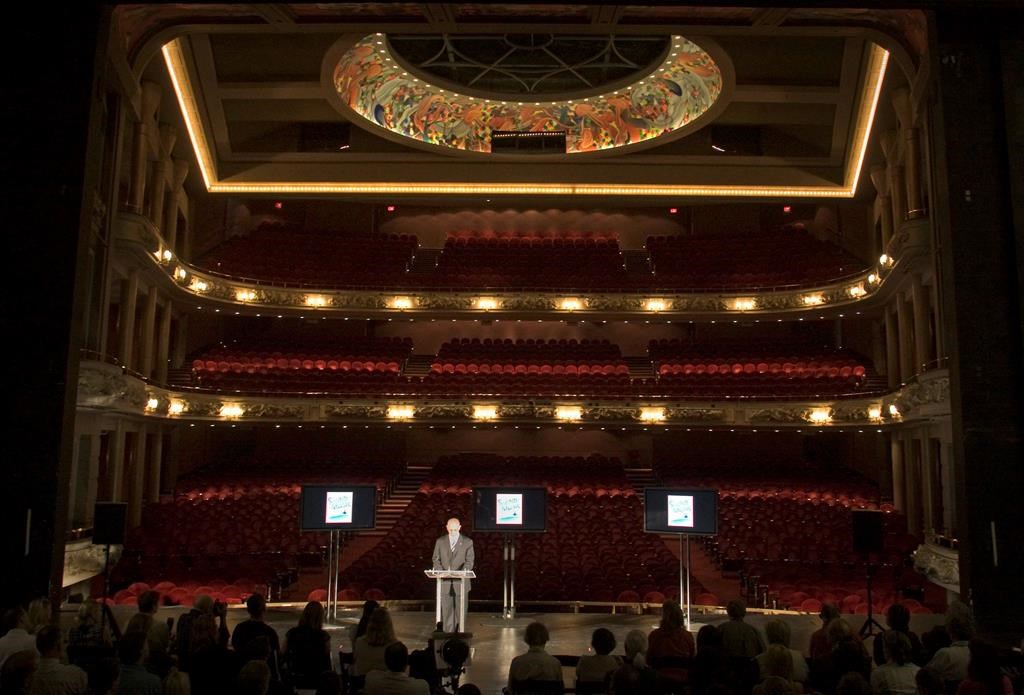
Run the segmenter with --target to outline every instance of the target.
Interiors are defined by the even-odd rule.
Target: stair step
[[[417,275],[430,274],[436,271],[438,260],[443,250],[439,248],[430,248],[420,247],[416,251],[408,267],[409,275]]]
[[[430,366],[434,360],[434,355],[411,355],[406,361],[403,373],[406,376],[426,376],[430,371]]]
[[[645,250],[625,250],[621,252],[623,258],[625,270],[631,274],[650,274],[652,269],[648,252]]]
[[[646,356],[628,356],[623,358],[627,365],[629,370],[630,377],[635,378],[652,378],[656,376],[652,362],[650,358]]]

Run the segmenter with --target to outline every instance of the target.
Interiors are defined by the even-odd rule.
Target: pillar
[[[171,155],[176,139],[176,128],[169,124],[159,124],[159,157],[154,166],[154,174],[153,187],[151,193],[151,220],[163,236],[166,203],[172,170]],[[175,189],[171,188],[172,194]]]
[[[921,463],[921,449],[919,437],[914,432],[909,432],[905,435],[903,451],[905,479],[904,484],[906,503],[908,531],[915,534],[920,532],[922,528],[921,481],[920,469]]]
[[[153,438],[152,445],[149,449],[150,456],[147,467],[146,486],[146,493],[145,498],[147,502],[154,503],[159,502],[162,466],[163,450],[163,438],[162,427],[158,425],[153,428]]]
[[[903,164],[905,177],[906,214],[909,219],[923,217],[925,213],[921,195],[922,187],[920,169],[920,144],[919,131],[915,126],[913,108],[909,90],[905,87],[894,89],[892,95],[892,103],[900,124],[900,135],[903,147]]]
[[[953,443],[948,441],[942,441],[940,447],[940,472],[941,490],[943,505],[943,533],[948,536],[957,537],[957,526],[956,521],[957,517],[954,462],[953,455]]]
[[[930,313],[928,293],[922,284],[921,277],[917,272],[912,275],[912,293],[915,359],[916,365],[914,372],[921,372],[925,370],[931,360],[930,350],[932,343],[929,332],[930,326]]]
[[[188,318],[188,314],[182,314],[178,319],[178,329],[173,348],[172,361],[171,363],[176,366],[183,366],[187,353],[187,340]]]
[[[893,433],[891,444],[892,481],[893,495],[893,505],[899,511],[906,513],[905,477],[904,466],[904,446],[900,433]]]
[[[899,160],[899,149],[896,131],[889,130],[882,134],[880,141],[887,161],[889,192],[891,199],[892,218],[895,229],[899,227],[906,215],[905,194],[903,168]]]
[[[886,307],[885,312],[885,328],[886,362],[888,385],[891,390],[898,388],[900,384],[898,329],[898,322],[896,316],[896,311],[894,307]]]
[[[168,362],[169,356],[172,310],[172,303],[168,297],[160,312],[156,343],[156,361],[153,372],[152,377],[155,382],[161,384],[166,384],[168,377]]]
[[[912,319],[911,312],[902,293],[898,293],[896,297],[897,326],[899,350],[899,369],[901,383],[907,383],[914,373],[912,344],[913,334],[911,323]]]
[[[119,502],[124,500],[123,494],[124,490],[124,467],[125,441],[126,435],[123,421],[119,418],[114,430],[110,431],[108,451],[108,473],[110,490],[108,499],[103,501],[110,501]]]
[[[174,160],[169,202],[165,216],[166,220],[163,229],[163,236],[168,248],[176,254],[178,253],[177,226],[178,228],[179,198],[181,194],[183,185],[189,171],[189,164],[187,160]]]
[[[143,312],[140,341],[141,343],[139,371],[146,379],[152,378],[154,357],[154,339],[158,294],[156,287],[152,287],[147,294]]]
[[[129,273],[128,278],[121,281],[121,287],[119,305],[118,336],[118,356],[122,364],[129,367],[134,367],[133,361],[135,325],[136,304],[139,285],[139,272],[134,270]]]
[[[870,177],[876,189],[879,211],[881,235],[881,247],[879,255],[886,252],[893,235],[892,202],[888,192],[889,186],[885,166],[876,165],[871,167]]]
[[[144,425],[139,430],[136,436],[133,454],[133,464],[129,473],[130,477],[127,502],[128,502],[128,524],[129,528],[141,525],[142,506],[145,486],[147,429]]]
[[[923,523],[922,530],[926,533],[934,533],[936,529],[935,508],[935,481],[933,475],[933,458],[935,454],[934,450],[933,441],[926,429],[922,429],[921,438],[921,482]]]
[[[143,81],[141,87],[141,97],[140,120],[134,124],[134,137],[130,175],[130,184],[127,207],[130,211],[142,214],[145,203],[146,180],[148,169],[148,142],[154,118],[160,102],[161,94],[160,86],[156,83],[151,81]]]

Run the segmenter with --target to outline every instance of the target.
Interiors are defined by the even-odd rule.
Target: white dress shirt
[[[76,666],[62,664],[58,658],[41,658],[33,678],[32,689],[32,695],[85,695],[88,689],[88,679],[84,670]]]

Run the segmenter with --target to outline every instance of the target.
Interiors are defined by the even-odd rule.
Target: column
[[[131,469],[127,502],[128,502],[128,528],[135,527],[141,524],[142,505],[145,485],[147,427],[141,426],[136,436]]]
[[[163,436],[162,427],[158,425],[152,428],[152,445],[149,450],[150,458],[147,467],[147,486],[145,498],[147,502],[155,503],[159,501],[163,451]]]
[[[166,220],[163,229],[164,239],[168,247],[176,254],[178,253],[177,229],[178,225],[179,200],[184,182],[189,171],[189,164],[187,160],[174,160],[169,202],[165,216]]]
[[[914,375],[912,345],[913,335],[911,323],[912,319],[911,312],[902,293],[898,293],[896,297],[897,324],[898,332],[900,379],[904,384]]]
[[[89,435],[91,440],[90,455],[88,464],[89,468],[87,476],[85,490],[81,492],[84,496],[82,502],[82,518],[88,526],[92,524],[94,509],[97,498],[99,477],[101,441],[99,431],[92,431]]]
[[[890,306],[885,309],[886,368],[887,372],[888,385],[891,390],[897,389],[900,384],[898,325],[895,309]]]
[[[156,343],[156,361],[153,372],[153,380],[160,384],[166,384],[168,376],[168,364],[170,341],[172,310],[173,304],[168,296],[160,312]]]
[[[912,277],[912,291],[915,358],[915,372],[924,371],[925,365],[931,361],[930,349],[932,342],[929,334],[930,324],[930,310],[927,290],[923,287],[920,274],[914,273]]]
[[[903,146],[903,163],[905,175],[906,213],[908,219],[922,217],[925,213],[923,206],[921,192],[920,157],[919,131],[915,126],[913,108],[909,91],[905,86],[893,90],[892,103],[900,124],[900,134]]]
[[[154,356],[154,339],[158,292],[156,287],[152,287],[147,294],[142,317],[140,362],[138,371],[147,379],[152,377]]]
[[[136,304],[139,285],[139,276],[138,271],[132,270],[127,279],[121,281],[119,308],[118,333],[118,356],[122,364],[129,367],[134,367],[133,360]]]
[[[168,193],[169,174],[171,170],[170,158],[176,139],[176,129],[171,124],[159,124],[159,157],[154,166],[154,177],[151,195],[151,220],[163,237],[164,227],[165,204]]]
[[[904,219],[906,213],[903,168],[899,161],[899,150],[896,130],[890,130],[882,134],[880,141],[887,163],[889,190],[891,198],[892,219],[894,226],[897,230]]]
[[[130,173],[131,173],[127,207],[130,211],[142,214],[145,203],[145,193],[148,164],[147,150],[149,137],[156,111],[159,106],[161,95],[160,87],[157,83],[149,81],[143,81],[141,87],[141,99],[140,120],[134,124],[134,138]]]
[[[108,451],[108,471],[110,490],[108,501],[120,502],[124,500],[123,494],[124,490],[125,433],[123,420],[119,418],[114,430],[110,431]]]
[[[883,325],[881,321],[876,320],[871,322],[871,333],[872,361],[876,369],[880,370],[886,359],[884,342],[883,337]]]
[[[932,311],[933,323],[934,354],[936,359],[947,357],[944,341],[944,332],[942,322],[942,316],[940,310],[941,306],[938,294],[938,284],[939,280],[936,276],[934,284],[929,287],[929,298]]]
[[[932,462],[934,456],[933,443],[926,428],[921,429],[921,485],[923,516],[923,523],[922,530],[927,533],[934,533],[936,529],[934,491],[934,484]]]
[[[908,529],[911,533],[919,533],[922,527],[921,500],[920,451],[921,453],[920,441],[911,431],[905,435],[904,444],[904,455],[905,489]]]
[[[952,537],[957,537],[958,530],[956,521],[957,517],[957,500],[955,486],[955,477],[953,453],[953,445],[951,441],[942,441],[940,449],[940,475],[943,506],[943,533]]]
[[[175,341],[174,346],[171,364],[178,366],[182,366],[185,360],[187,353],[187,340],[188,318],[188,314],[182,314],[178,319],[178,329]]]
[[[877,193],[881,233],[881,247],[879,255],[886,252],[893,235],[892,203],[888,192],[889,187],[886,169],[883,165],[876,165],[871,167],[870,176]]]
[[[906,513],[905,479],[904,464],[904,459],[903,455],[904,451],[903,443],[899,433],[895,432],[892,437],[891,446],[893,502],[894,507],[899,511]]]

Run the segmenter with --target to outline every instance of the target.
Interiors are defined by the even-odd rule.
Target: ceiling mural
[[[344,53],[333,69],[333,85],[343,105],[376,126],[403,137],[443,148],[489,154],[491,131],[547,132],[565,131],[567,153],[572,154],[630,146],[660,138],[697,122],[719,100],[725,83],[722,68],[706,50],[682,36],[672,36],[666,58],[650,72],[633,83],[610,92],[581,99],[512,101],[463,94],[437,86],[411,73],[394,59],[383,34],[372,34],[360,40]]]

